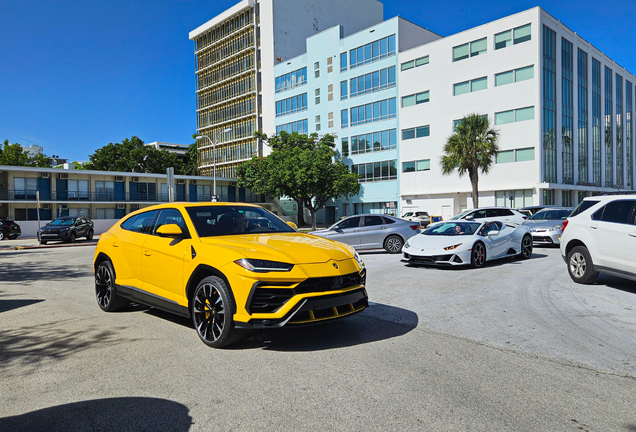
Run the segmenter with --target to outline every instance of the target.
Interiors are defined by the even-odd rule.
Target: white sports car
[[[416,265],[436,265],[441,266],[470,265],[474,268],[482,267],[488,261],[509,256],[513,256],[523,259],[531,258],[533,244],[532,237],[529,229],[525,226],[509,225],[499,221],[472,222],[466,221],[448,221],[429,226],[425,231],[410,238],[404,245],[402,250],[403,260]]]

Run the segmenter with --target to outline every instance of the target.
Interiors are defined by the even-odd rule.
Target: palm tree
[[[441,159],[442,174],[448,175],[457,170],[460,177],[467,172],[472,185],[473,208],[478,208],[478,190],[479,172],[488,173],[491,167],[495,162],[499,149],[498,145],[499,131],[491,127],[491,123],[486,115],[470,114],[463,118],[457,126],[455,131],[448,139],[443,150],[445,155]]]

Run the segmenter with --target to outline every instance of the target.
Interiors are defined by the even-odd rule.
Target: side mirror
[[[174,224],[167,224],[163,225],[156,230],[156,234],[160,236],[160,237],[164,237],[177,238],[183,235],[183,231],[178,225]]]
[[[471,220],[475,218],[471,215],[468,215],[464,218],[467,220]]]
[[[491,231],[488,233],[488,237],[491,238],[491,237],[498,236],[500,232],[498,231]]]
[[[287,224],[294,229],[297,229],[297,225],[293,222],[291,221],[287,221]]]

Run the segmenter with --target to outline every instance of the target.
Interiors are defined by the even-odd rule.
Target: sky
[[[70,161],[86,161],[95,150],[111,142],[120,142],[135,135],[147,142],[160,141],[173,143],[192,144],[191,134],[196,133],[194,53],[193,42],[188,39],[188,33],[239,1],[237,0],[112,0],[106,1],[84,0],[0,0],[0,142],[7,140],[25,145],[41,145],[48,156],[57,155]],[[636,9],[631,1],[606,0],[602,2],[587,0],[553,2],[518,0],[513,2],[500,0],[427,2],[420,0],[387,0],[383,2],[385,20],[398,15],[442,36],[448,36],[539,5],[630,72],[636,73],[635,39]]]

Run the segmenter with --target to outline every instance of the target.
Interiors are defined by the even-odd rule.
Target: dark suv
[[[83,216],[67,216],[54,219],[50,223],[43,227],[38,232],[38,239],[40,244],[45,244],[49,241],[54,241],[59,240],[70,243],[74,243],[78,237],[86,237],[87,240],[92,240],[94,231],[94,225],[90,218]]]
[[[19,225],[13,221],[4,219],[0,219],[0,241],[6,239],[6,238],[11,239],[15,239],[21,235],[21,229]]]

